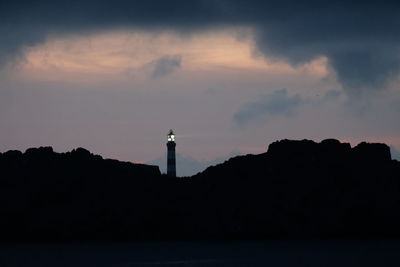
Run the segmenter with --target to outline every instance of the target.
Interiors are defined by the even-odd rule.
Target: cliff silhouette
[[[173,178],[161,174],[157,166],[144,165],[105,159],[82,148],[65,153],[55,153],[51,147],[30,148],[23,153],[19,151],[0,152],[0,240],[7,241],[124,240],[185,239],[307,239],[400,238],[400,162],[391,159],[388,145],[363,142],[353,148],[348,144],[330,138],[319,143],[308,140],[282,140],[270,144],[267,152],[257,155],[237,156],[191,177]]]

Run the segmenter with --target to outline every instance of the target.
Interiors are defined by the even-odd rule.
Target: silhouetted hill
[[[119,226],[131,223],[130,219],[134,215],[128,207],[138,205],[135,203],[146,203],[147,199],[146,190],[152,191],[155,179],[160,177],[160,172],[157,166],[153,166],[123,162],[107,159],[92,154],[83,148],[79,148],[67,153],[55,153],[51,147],[42,147],[38,148],[30,148],[24,153],[17,151],[9,151],[0,155],[0,169],[2,174],[0,181],[0,212],[1,216],[0,225],[1,239],[29,239],[100,238],[104,238],[116,231],[120,231]]]
[[[330,139],[317,143],[308,140],[298,141],[284,140],[270,144],[267,153],[237,157],[217,166],[211,167],[202,173],[191,178],[196,182],[210,189],[205,197],[211,200],[216,213],[227,212],[229,220],[223,222],[255,236],[260,235],[275,238],[323,238],[349,238],[400,237],[398,227],[400,220],[400,163],[391,160],[389,147],[383,144],[374,144],[362,143],[351,149],[349,144]],[[216,203],[227,201],[226,205],[218,207]],[[225,207],[230,207],[231,211],[226,211]]]
[[[391,159],[389,147],[384,144],[361,143],[354,148],[331,138],[318,143],[308,140],[297,141],[285,140],[272,143],[265,154],[237,156],[221,164],[207,168],[204,172],[188,178],[173,178],[162,175],[157,167],[103,159],[81,148],[65,153],[56,153],[50,148],[28,149],[25,153],[10,151],[0,154],[0,166],[2,173],[0,181],[0,235],[2,240],[107,240],[160,239],[227,238],[400,238],[400,162]]]

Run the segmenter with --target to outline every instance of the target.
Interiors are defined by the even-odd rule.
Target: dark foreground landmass
[[[172,178],[161,174],[158,167],[106,159],[80,148],[67,153],[54,153],[51,147],[32,148],[23,153],[16,151],[10,151],[0,154],[0,241],[69,241],[90,240],[99,241],[122,240],[193,239],[357,239],[400,238],[400,162],[391,159],[389,147],[384,144],[374,144],[362,143],[352,149],[349,144],[330,139],[317,143],[308,140],[296,141],[284,140],[272,143],[265,154],[238,156],[191,177],[181,178]]]

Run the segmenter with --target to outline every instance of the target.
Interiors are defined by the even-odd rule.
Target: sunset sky
[[[275,1],[213,0],[129,1],[125,0],[103,1],[0,1],[0,151],[41,146],[51,146],[60,153],[78,147],[83,147],[104,157],[136,162],[150,162],[166,153],[166,135],[171,127],[177,133],[177,152],[198,161],[210,161],[237,153],[245,154],[265,152],[269,143],[279,139],[311,139],[318,141],[328,138],[334,138],[354,144],[363,141],[388,143],[396,154],[400,149],[400,6],[394,1]]]

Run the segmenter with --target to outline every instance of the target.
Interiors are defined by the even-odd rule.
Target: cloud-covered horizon
[[[185,156],[177,152],[176,156],[177,176],[183,177],[184,176],[191,176],[203,171],[207,168],[221,163],[233,157],[242,154],[238,151],[234,151],[223,157],[219,157],[215,159],[209,161],[203,160],[198,160],[191,157]],[[161,172],[166,174],[167,168],[167,152],[161,156],[151,161],[147,162],[147,164],[159,166]]]
[[[392,78],[398,76],[400,68],[400,28],[399,5],[393,1],[364,1],[360,2],[336,1],[325,2],[317,1],[282,1],[276,2],[256,0],[251,1],[237,0],[217,0],[129,1],[125,0],[103,1],[86,0],[82,1],[43,1],[1,1],[0,6],[0,62],[4,64],[21,55],[24,49],[44,42],[49,35],[77,34],[89,32],[98,32],[122,28],[131,28],[156,31],[163,30],[175,31],[184,34],[190,34],[208,29],[229,26],[246,26],[254,29],[256,46],[260,53],[268,57],[286,60],[294,65],[303,64],[321,56],[327,57],[329,64],[346,92],[353,97],[364,91],[383,89]]]
[[[397,149],[393,146],[390,147],[392,159],[395,159],[400,161],[400,150]]]

